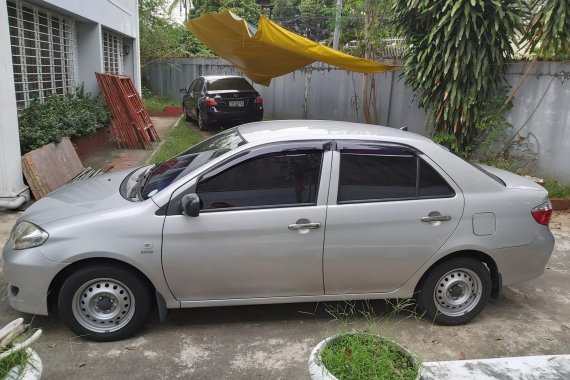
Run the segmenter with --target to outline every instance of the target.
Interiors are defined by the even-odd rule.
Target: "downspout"
[[[29,190],[25,188],[19,195],[12,197],[8,197],[0,196],[0,209],[4,208],[7,209],[17,209],[23,205],[23,204],[29,200]]]

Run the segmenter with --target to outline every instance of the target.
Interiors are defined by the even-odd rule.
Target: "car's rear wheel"
[[[198,126],[200,131],[204,131],[207,130],[208,127],[206,122],[203,119],[201,112],[197,111]]]
[[[418,309],[428,319],[443,325],[457,325],[466,323],[479,314],[487,303],[491,295],[492,283],[489,271],[484,264],[475,259],[462,257],[445,261],[433,269],[424,279],[416,295]]]
[[[144,280],[134,273],[108,265],[98,265],[82,268],[74,272],[64,281],[59,294],[58,307],[61,318],[72,331],[78,335],[94,341],[112,341],[127,338],[137,331],[145,323],[151,308],[151,292]]]

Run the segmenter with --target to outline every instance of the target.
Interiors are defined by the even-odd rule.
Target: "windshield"
[[[142,200],[149,198],[175,181],[212,160],[246,143],[246,141],[241,137],[236,128],[233,128],[212,137],[196,145],[167,161],[156,165],[139,176],[138,182],[138,186],[136,190],[138,198]]]

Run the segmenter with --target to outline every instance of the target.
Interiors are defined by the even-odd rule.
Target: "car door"
[[[203,84],[203,78],[196,78],[192,83],[189,88],[188,92],[185,97],[185,105],[187,109],[187,112],[191,117],[196,118],[197,101],[198,97],[197,94],[199,94],[201,90],[200,90]]]
[[[357,294],[390,292],[399,288],[441,247],[454,231],[462,215],[464,201],[462,192],[452,180],[430,159],[416,150],[403,145],[356,142],[338,142],[338,151],[334,154],[324,250],[324,277],[326,294],[353,293]]]
[[[173,195],[164,224],[162,257],[164,273],[169,286],[176,298],[183,301],[240,299],[291,296],[311,296],[323,294],[322,259],[327,196],[332,152],[324,150],[322,142],[272,144],[238,153],[234,159],[215,167],[176,191]],[[201,198],[201,213],[196,218],[180,214],[180,198],[185,194],[194,192]]]

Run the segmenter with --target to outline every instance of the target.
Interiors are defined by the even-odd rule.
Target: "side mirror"
[[[195,217],[199,216],[200,210],[200,205],[201,201],[197,194],[194,193],[190,194],[184,195],[181,201],[182,211],[186,216]]]
[[[185,92],[183,93],[188,93],[188,90],[184,88],[180,89],[179,88],[179,92],[181,93]]]

